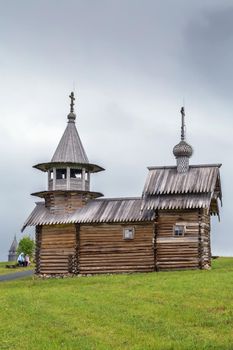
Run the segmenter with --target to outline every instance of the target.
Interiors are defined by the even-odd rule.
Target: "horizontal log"
[[[98,254],[98,253],[90,255],[88,254],[80,254],[80,259],[84,260],[83,261],[96,258],[97,259],[102,259],[115,258],[119,259],[122,255],[123,257],[125,256],[129,258],[127,259],[138,258],[146,258],[152,256],[154,256],[154,253],[152,249],[151,254],[139,253],[134,253],[132,254],[131,252],[123,254],[112,254],[114,253],[106,254]]]
[[[126,268],[126,267],[130,269],[134,268],[134,269],[138,267],[141,263],[145,268],[150,268],[154,266],[153,262],[149,263],[149,262],[145,264],[146,263],[142,264],[142,262],[138,262],[137,264],[136,262],[131,264],[129,263],[122,263],[122,265],[116,265],[116,263],[101,263],[96,266],[96,264],[84,264],[80,265],[80,270],[86,268],[101,269],[105,268],[112,269],[122,269],[123,267]]]
[[[173,257],[170,259],[165,258],[167,257],[161,258],[161,257],[157,259],[157,262],[160,263],[166,262],[173,263],[180,262],[184,263],[186,261],[194,262],[198,262],[199,260],[199,258],[197,257]]]
[[[113,267],[109,266],[93,267],[88,267],[88,270],[91,271],[98,271],[102,270],[103,271],[107,271],[111,270],[120,271],[125,270],[125,271],[129,270],[142,269],[147,270],[151,269],[150,270],[154,268],[154,265],[149,265],[151,266],[145,265],[137,265],[133,266],[111,266]],[[80,267],[80,272],[84,270],[86,268],[84,267]]]
[[[49,261],[49,262],[47,261],[39,260],[40,265],[47,266],[68,266],[69,262],[68,260],[66,261]]]
[[[49,275],[58,274],[56,275],[60,274],[64,275],[69,273],[69,271],[65,270],[53,270],[53,269],[51,270],[47,269],[49,270],[45,269],[47,270],[43,269],[42,269],[38,272],[41,274],[45,274]]]
[[[52,260],[57,261],[66,260],[71,256],[76,255],[74,254],[70,255],[72,254],[68,255],[57,255],[59,256],[51,255],[40,255],[40,259],[50,261],[54,261]]]
[[[85,269],[87,270],[80,270],[80,272],[79,273],[84,275],[91,274],[108,274],[131,273],[135,273],[139,272],[143,273],[148,272],[153,272],[154,270],[154,268],[148,268],[144,269],[140,268],[141,269],[137,268],[139,269],[127,269],[119,270],[115,269],[109,270],[100,270],[96,271]]]
[[[169,261],[167,262],[157,262],[157,266],[160,267],[164,266],[165,267],[171,266],[169,267],[177,266],[175,267],[180,266],[195,266],[199,265],[195,262],[180,261],[174,262]]]
[[[96,255],[94,254],[100,255],[104,255],[104,254],[108,255],[112,254],[116,254],[118,255],[128,253],[126,254],[144,255],[153,254],[154,250],[151,247],[146,249],[140,248],[127,248],[129,247],[122,248],[118,248],[110,247],[112,248],[108,248],[104,249],[105,248],[100,249],[96,248],[97,249],[92,248],[84,249],[80,249],[79,251],[79,255]]]

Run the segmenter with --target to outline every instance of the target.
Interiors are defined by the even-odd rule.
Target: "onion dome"
[[[173,153],[176,159],[177,163],[177,172],[180,173],[186,173],[189,169],[189,159],[192,155],[193,154],[193,150],[192,146],[188,144],[185,140],[185,114],[184,107],[182,107],[180,113],[181,111],[181,140],[173,149]]]
[[[181,157],[186,157],[190,158],[192,156],[193,152],[192,146],[190,145],[185,141],[180,141],[173,149],[173,153],[176,158]]]
[[[71,122],[73,121],[74,122],[76,118],[76,114],[72,112],[70,112],[67,117],[70,123]]]

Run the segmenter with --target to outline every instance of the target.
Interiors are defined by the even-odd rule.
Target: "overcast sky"
[[[66,126],[66,117],[69,110],[69,92],[74,89],[76,97],[77,128],[90,161],[104,167],[107,171],[92,175],[92,189],[104,193],[106,197],[140,196],[147,173],[147,166],[176,164],[171,150],[180,138],[180,108],[184,100],[186,109],[187,139],[194,149],[191,164],[223,163],[221,170],[223,193],[223,205],[220,224],[215,217],[212,221],[212,249],[214,254],[233,255],[233,222],[232,207],[233,187],[232,183],[233,173],[232,155],[233,145],[233,98],[233,2],[225,0],[139,0],[20,0],[0,0],[0,95],[1,199],[0,260],[6,260],[9,247],[15,234],[21,239],[20,228],[34,207],[35,198],[29,194],[46,188],[46,174],[32,168],[32,165],[50,160]]]

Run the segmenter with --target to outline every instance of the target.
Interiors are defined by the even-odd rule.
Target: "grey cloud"
[[[195,150],[193,162],[223,162],[222,174],[224,193],[224,204],[221,224],[214,220],[213,253],[232,253],[231,217],[232,173],[231,155],[233,146],[230,134],[233,124],[231,119],[232,103],[229,97],[232,90],[232,28],[231,24],[232,12],[231,1],[207,0],[176,0],[157,1],[151,0],[109,0],[89,1],[42,0],[0,1],[1,8],[0,19],[0,119],[1,173],[2,179],[1,206],[0,259],[6,259],[7,250],[15,233],[20,237],[19,230],[23,222],[33,207],[36,198],[31,198],[29,193],[46,188],[46,175],[30,168],[33,164],[50,159],[64,130],[69,104],[67,96],[76,81],[76,95],[77,127],[90,160],[104,166],[107,172],[93,175],[92,187],[108,196],[136,196],[141,194],[147,171],[145,166],[175,164],[172,148],[179,138],[179,109],[184,95],[187,102],[187,118],[188,136]]]
[[[185,34],[184,54],[184,58],[186,69],[188,64],[189,70],[193,76],[197,75],[200,83],[206,86],[211,93],[218,94],[222,98],[231,98],[233,86],[233,71],[232,67],[233,55],[233,6],[222,6],[224,7],[212,10],[210,9],[203,11],[200,16],[191,21],[187,27],[187,30]]]

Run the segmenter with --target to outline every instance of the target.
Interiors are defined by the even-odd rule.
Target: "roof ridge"
[[[113,198],[115,197],[111,198],[109,198],[105,197],[107,198],[102,198],[96,199],[94,200],[102,201],[109,200],[107,201],[111,201],[126,200],[140,200],[143,198],[139,197],[119,197]]]
[[[215,164],[203,164],[193,165],[189,165],[189,168],[200,168],[204,167],[202,168],[211,167],[216,167],[220,168],[222,165],[222,163],[217,163]],[[147,168],[148,170],[159,169],[174,169],[172,168],[176,169],[178,167],[175,165],[171,165],[173,166],[148,166]]]

